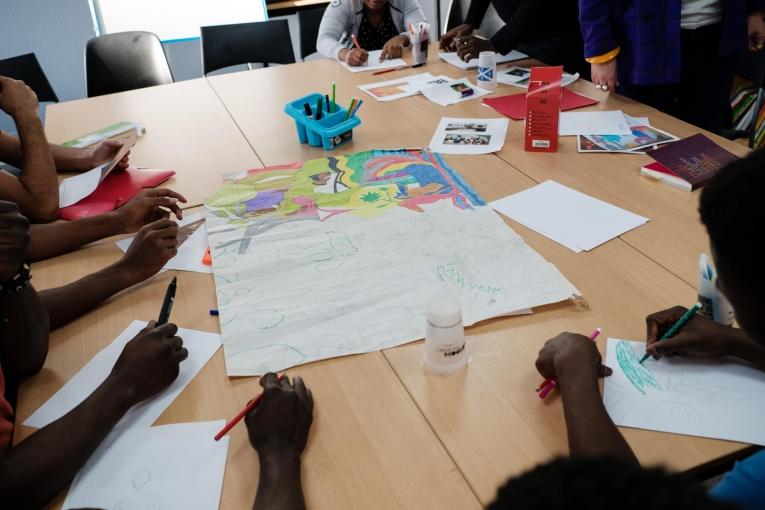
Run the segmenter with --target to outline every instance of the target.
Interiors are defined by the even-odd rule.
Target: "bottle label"
[[[494,67],[478,67],[478,81],[494,81]]]

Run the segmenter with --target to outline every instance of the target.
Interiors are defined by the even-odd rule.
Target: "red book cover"
[[[155,187],[176,174],[171,170],[159,170],[139,169],[130,167],[123,171],[113,171],[107,175],[92,194],[73,205],[60,209],[60,218],[68,220],[93,216],[110,212],[125,204],[143,189]]]
[[[512,95],[484,99],[483,102],[500,113],[515,120],[523,120],[526,115],[526,94],[521,93]],[[578,94],[563,87],[561,99],[561,111],[566,111],[592,105],[598,103],[598,100],[590,98],[586,96]]]
[[[561,82],[563,69],[561,65],[556,67],[532,67],[526,99],[525,150],[536,152],[557,152],[558,138],[558,127],[561,104]]]
[[[725,149],[724,149],[702,134],[697,134],[664,146],[655,150],[647,151],[648,155],[671,171],[691,184],[693,190],[700,188],[710,181],[725,165],[739,158]]]

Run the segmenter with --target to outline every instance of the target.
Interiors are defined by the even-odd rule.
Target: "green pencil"
[[[337,108],[336,105],[336,84],[334,81],[332,84],[332,112],[335,112]]]
[[[658,340],[664,340],[669,338],[675,335],[697,312],[702,306],[700,303],[696,303]],[[639,363],[642,363],[651,356],[647,352],[641,359]]]

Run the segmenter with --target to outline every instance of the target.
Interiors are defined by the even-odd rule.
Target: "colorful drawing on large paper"
[[[556,269],[532,250],[485,205],[483,200],[439,155],[419,150],[375,151],[342,156],[330,156],[292,165],[249,171],[241,178],[222,187],[206,201],[207,230],[211,247],[228,375],[255,375],[325,358],[378,350],[423,338],[425,326],[424,310],[428,300],[442,293],[461,298],[465,324],[567,299],[577,291]]]
[[[765,419],[765,373],[749,366],[729,360],[681,358],[663,358],[658,361],[650,358],[640,365],[639,360],[645,352],[645,343],[608,338],[605,363],[613,369],[613,374],[605,379],[603,399],[607,410],[616,425],[765,445],[765,432],[761,426]]]

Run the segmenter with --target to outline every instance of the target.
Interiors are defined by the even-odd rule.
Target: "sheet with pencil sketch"
[[[658,361],[650,358],[640,365],[639,361],[645,352],[645,343],[608,338],[605,364],[613,369],[613,375],[605,379],[603,399],[607,410],[616,425],[688,435],[765,445],[765,372],[732,360],[711,360],[664,357]]]
[[[373,151],[343,156],[330,156],[309,161],[302,165],[252,170],[247,177],[225,185],[205,203],[227,370],[231,376],[256,375],[322,359],[383,349],[423,338],[425,331],[425,306],[436,295],[449,294],[461,299],[465,325],[525,309],[565,300],[578,292],[555,267],[535,252],[494,213],[456,171],[448,167],[440,155],[420,150]]]
[[[225,424],[225,420],[207,422],[183,423],[127,430],[120,435],[107,437],[75,477],[62,508],[97,508],[113,510],[159,510],[164,509],[215,510],[219,508],[229,440],[228,435],[216,443],[214,436]]]

